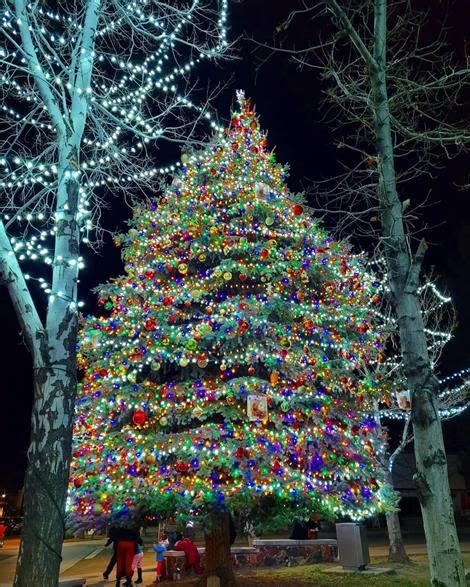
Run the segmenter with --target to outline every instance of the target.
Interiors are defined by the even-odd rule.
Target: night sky
[[[257,65],[260,56],[253,53],[254,44],[240,38],[243,34],[270,43],[275,26],[284,21],[290,10],[301,5],[295,0],[245,0],[231,3],[230,40],[241,39],[235,46],[237,58],[199,72],[204,83],[216,84],[226,81],[227,85],[217,99],[216,107],[222,120],[228,121],[235,90],[242,87],[255,103],[263,127],[269,131],[268,141],[271,147],[275,146],[278,160],[290,164],[291,174],[289,185],[294,192],[309,188],[309,180],[329,177],[337,171],[336,153],[328,126],[321,122],[321,113],[318,106],[323,90],[317,72],[296,70],[285,55],[276,54],[259,69]],[[453,298],[457,312],[458,324],[454,339],[446,347],[441,365],[441,373],[446,374],[470,366],[470,249],[469,192],[460,191],[456,186],[470,180],[470,158],[463,156],[446,163],[431,185],[430,206],[423,210],[418,225],[429,227],[425,235],[431,246],[426,258],[427,268],[434,267],[439,283]],[[0,489],[18,486],[22,481],[28,437],[32,393],[31,360],[19,334],[19,328],[5,288],[0,288],[1,358],[2,381],[1,385],[0,466]],[[100,283],[122,271],[119,252],[109,238],[98,256],[93,256],[91,251],[83,251],[87,266],[81,275],[81,298],[86,301],[86,311],[92,313],[97,310],[96,301],[90,290]],[[452,44],[460,56],[464,51],[470,13],[469,0],[456,0],[452,6],[450,20]],[[107,228],[125,232],[125,221],[130,215],[130,209],[117,207],[117,201],[113,201],[113,210],[104,216]],[[448,449],[456,451],[467,436],[463,433],[470,419],[467,415],[460,426],[454,426],[446,434]],[[313,24],[305,21],[295,31],[297,43],[309,40]],[[157,165],[170,161],[171,151],[161,146]],[[438,17],[442,4],[437,2],[434,10]]]

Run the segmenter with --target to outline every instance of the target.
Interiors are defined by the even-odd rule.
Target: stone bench
[[[253,546],[257,552],[257,566],[300,566],[298,565],[335,561],[337,558],[337,541],[333,539],[320,539],[302,540],[280,539],[254,539]]]
[[[297,566],[305,564],[336,561],[337,557],[337,541],[333,539],[294,540],[288,539],[274,539],[268,540],[258,539],[253,541],[253,547],[247,547],[231,546],[231,553],[233,567],[263,567],[286,566]],[[205,548],[200,547],[201,563],[205,567]]]
[[[231,554],[232,564],[234,568],[241,567],[254,567],[258,566],[257,561],[258,553],[256,548],[252,547],[247,547],[231,546]],[[205,564],[205,548],[203,547],[197,548],[201,556],[201,564],[204,568]]]
[[[67,577],[59,580],[59,587],[81,587],[86,584],[86,578],[82,577]]]

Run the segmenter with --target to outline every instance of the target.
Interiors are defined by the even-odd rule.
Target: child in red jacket
[[[200,557],[199,552],[195,544],[191,541],[189,537],[185,536],[174,545],[174,550],[183,551],[186,559],[185,564],[187,570],[194,569],[196,574],[202,574],[204,571],[200,564]]]

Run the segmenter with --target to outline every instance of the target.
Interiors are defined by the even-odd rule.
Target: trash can
[[[337,542],[339,558],[339,562],[342,567],[346,569],[357,570],[364,570],[366,566],[370,561],[369,553],[366,530],[365,526],[357,523],[340,523],[336,525]]]

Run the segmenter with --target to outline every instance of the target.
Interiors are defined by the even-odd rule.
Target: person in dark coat
[[[309,520],[296,520],[291,534],[290,539],[299,540],[305,540],[313,538],[317,538],[318,534],[319,526],[319,521],[320,517],[316,514],[312,514]]]
[[[103,579],[107,580],[116,563],[117,557],[117,541],[119,534],[120,528],[115,527],[111,526],[108,530],[108,539],[105,546],[110,546],[112,543],[113,551],[112,556],[107,566],[107,567],[103,573]]]
[[[303,520],[296,520],[289,539],[298,540],[306,540],[308,537],[308,528],[306,522]]]
[[[174,530],[176,531],[170,531],[167,533],[168,541],[168,549],[171,550],[174,548],[175,544],[183,538],[183,534],[181,532]]]

